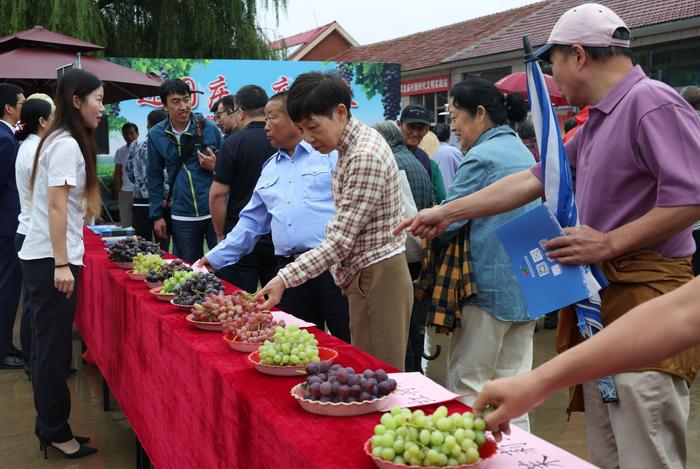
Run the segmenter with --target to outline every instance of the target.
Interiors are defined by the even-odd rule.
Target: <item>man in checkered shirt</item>
[[[405,255],[405,234],[393,235],[391,230],[402,220],[403,210],[397,166],[391,150],[381,135],[350,115],[351,93],[349,86],[335,74],[313,72],[300,75],[289,90],[287,107],[289,116],[303,130],[304,138],[315,150],[325,154],[337,149],[339,155],[331,186],[337,214],[327,224],[325,240],[315,248],[299,255],[294,262],[282,269],[256,296],[269,296],[264,308],[278,304],[285,289],[300,285],[330,268],[336,283],[348,297],[352,344],[403,371],[413,294],[413,289]],[[311,176],[308,184],[315,184]]]

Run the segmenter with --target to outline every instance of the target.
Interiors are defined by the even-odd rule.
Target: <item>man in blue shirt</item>
[[[307,142],[303,141],[301,132],[290,119],[286,110],[286,91],[271,97],[265,108],[265,131],[271,145],[279,149],[265,164],[249,202],[240,213],[238,222],[223,240],[200,261],[217,269],[236,263],[244,256],[252,252],[259,238],[271,232],[275,252],[281,268],[292,262],[300,254],[316,247],[325,238],[325,227],[335,213],[331,190],[331,176],[337,161],[337,154],[324,155],[314,150]],[[280,305],[282,309],[302,319],[313,322],[322,329],[325,324],[333,335],[349,343],[350,339],[348,308],[347,300],[335,283],[330,273],[326,271],[320,276],[297,287],[286,289]]]

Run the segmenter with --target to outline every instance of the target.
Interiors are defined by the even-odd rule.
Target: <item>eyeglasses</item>
[[[215,112],[214,117],[215,121],[219,121],[222,117],[224,113],[225,114],[229,116],[234,115],[239,108],[233,110],[229,109],[219,112]]]

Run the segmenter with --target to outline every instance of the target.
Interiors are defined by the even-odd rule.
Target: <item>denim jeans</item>
[[[216,236],[211,219],[196,221],[184,221],[172,219],[172,237],[174,246],[174,250],[180,258],[190,263],[194,263],[204,255],[203,248],[205,238],[209,249],[212,249],[217,243]]]

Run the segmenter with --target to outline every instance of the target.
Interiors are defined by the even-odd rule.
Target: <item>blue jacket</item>
[[[164,193],[163,184],[164,180],[163,169],[167,169],[167,174],[172,176],[175,171],[182,147],[194,136],[197,120],[193,112],[191,117],[190,126],[181,136],[180,143],[178,143],[169,118],[151,128],[148,134],[148,191],[151,196],[149,200],[149,214],[151,219],[155,220],[163,217],[162,202],[164,197],[157,196]],[[213,173],[199,166],[196,147],[186,158],[174,184],[171,203],[171,214],[188,217],[202,217],[210,214],[208,205],[209,193],[213,178]],[[221,147],[222,140],[221,133],[214,123],[206,119],[203,130],[202,147],[210,146],[217,150]]]
[[[444,240],[453,236],[459,228],[468,222],[470,223],[470,256],[472,263],[472,275],[477,287],[477,294],[467,299],[467,304],[475,304],[499,320],[518,322],[528,321],[527,308],[509,259],[495,231],[496,228],[538,206],[541,202],[537,200],[511,211],[493,216],[455,223],[440,238]],[[511,174],[525,170],[535,164],[534,156],[520,140],[512,129],[505,124],[490,129],[483,133],[465,157],[456,172],[452,185],[448,188],[446,202],[474,193]]]
[[[18,191],[16,186],[15,173],[15,162],[19,145],[11,129],[4,123],[0,121],[0,237],[14,238],[18,225],[18,218],[20,211],[20,205]]]

